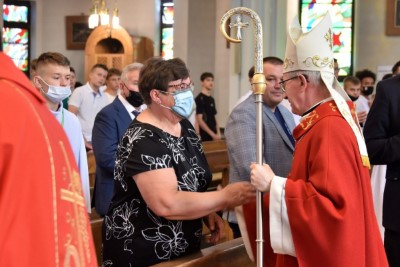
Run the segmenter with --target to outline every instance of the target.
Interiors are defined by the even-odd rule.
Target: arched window
[[[173,58],[173,35],[174,13],[174,5],[173,0],[161,0],[161,7],[160,11],[161,19],[160,18],[161,23],[160,32],[161,38],[160,53],[161,57],[165,59],[169,59]]]
[[[339,80],[343,79],[346,76],[351,74],[353,70],[353,40],[354,32],[353,27],[354,19],[354,0],[302,0],[300,3],[301,25],[304,27],[302,31],[308,31],[320,21],[326,13],[329,10],[333,16],[332,21],[333,19],[333,46],[334,56],[338,61],[340,70],[339,73]]]
[[[4,21],[2,32],[2,46],[3,52],[9,56],[13,60],[17,67],[28,75],[29,71],[30,53],[30,18],[31,6],[29,1],[4,1],[3,10],[3,23]]]

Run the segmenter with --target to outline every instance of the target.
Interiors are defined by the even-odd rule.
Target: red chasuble
[[[0,53],[0,206],[0,266],[14,267],[29,266],[98,266],[97,264],[89,222],[82,193],[79,174],[68,140],[63,130],[49,110],[44,100],[23,73],[19,71],[8,57]]]
[[[294,130],[296,145],[291,172],[287,178],[283,201],[286,205],[290,228],[293,239],[296,257],[283,254],[273,254],[270,239],[270,221],[282,221],[282,214],[271,212],[269,208],[269,194],[264,194],[264,266],[339,267],[377,267],[388,266],[373,207],[369,171],[362,163],[356,139],[350,127],[338,111],[334,102],[330,101],[322,104],[306,116]],[[245,219],[254,256],[256,254],[255,203],[244,206]],[[354,117],[354,106],[349,103],[352,112]],[[277,177],[273,179],[283,179]]]

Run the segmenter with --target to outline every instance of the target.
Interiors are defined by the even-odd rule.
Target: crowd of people
[[[252,259],[256,253],[255,200],[256,191],[263,192],[264,230],[264,266],[400,266],[400,184],[400,125],[398,107],[400,100],[400,61],[394,64],[392,72],[376,84],[376,74],[366,68],[343,78],[343,86],[339,83],[340,65],[333,57],[332,42],[325,34],[331,31],[331,19],[328,13],[310,32],[304,34],[297,20],[293,22],[287,40],[285,58],[270,56],[263,58],[263,74],[267,83],[262,98],[262,164],[256,164],[256,115],[255,96],[250,92],[243,96],[230,113],[223,135],[216,118],[217,110],[213,96],[214,74],[207,72],[202,73],[200,93],[194,97],[194,83],[185,62],[178,58],[166,60],[155,56],[142,63],[135,62],[127,65],[121,70],[97,63],[92,67],[86,84],[77,87],[76,74],[67,57],[57,52],[45,52],[32,61],[29,80],[18,71],[4,54],[0,54],[1,65],[9,67],[0,69],[1,110],[14,111],[15,118],[1,121],[0,143],[1,147],[0,213],[6,219],[0,233],[0,266],[26,265],[11,248],[18,243],[32,257],[31,266],[50,266],[70,260],[80,261],[80,266],[97,266],[88,218],[92,206],[103,219],[103,244],[102,253],[104,266],[148,266],[181,257],[200,250],[203,223],[209,228],[212,243],[218,242],[225,234],[223,218],[227,219],[235,239],[242,236]],[[201,142],[224,139],[227,145],[230,165],[229,184],[217,191],[208,191],[212,176]],[[87,153],[94,154],[96,170],[93,195],[90,195]],[[22,230],[26,217],[35,222],[28,230]],[[250,85],[255,74],[253,66],[249,71]],[[38,235],[49,237],[40,245]],[[13,188],[25,188],[17,196]]]

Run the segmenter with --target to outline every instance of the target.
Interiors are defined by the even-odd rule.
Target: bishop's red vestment
[[[79,174],[68,140],[63,130],[49,110],[44,100],[23,73],[16,68],[10,58],[0,52],[0,205],[0,266],[14,267],[29,266],[98,266],[94,249],[90,226],[83,197]]]
[[[286,179],[281,177],[273,177],[270,194],[264,194],[264,266],[339,267],[380,267],[388,265],[382,242],[374,213],[368,168],[363,166],[356,138],[350,127],[341,115],[333,100],[320,105],[307,115],[294,130],[293,134],[296,140],[296,145],[291,172]],[[256,239],[255,214],[254,203],[243,206],[249,237],[254,255],[256,244],[251,241]],[[354,106],[349,107],[354,117]]]

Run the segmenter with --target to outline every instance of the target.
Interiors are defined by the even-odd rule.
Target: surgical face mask
[[[352,96],[348,94],[348,95],[352,102],[356,101],[359,97],[358,96],[356,97]]]
[[[361,90],[363,94],[367,96],[372,94],[374,89],[374,87],[372,86],[365,86],[367,87],[363,87]]]
[[[59,103],[71,95],[71,91],[70,86],[64,86],[66,87],[60,86],[55,86],[47,84],[41,77],[38,77],[42,82],[48,86],[48,90],[46,94],[42,88],[40,89],[41,91],[45,96],[45,97],[53,103]]]
[[[185,90],[177,91],[176,92],[171,94],[171,93],[160,91],[161,92],[165,94],[169,94],[173,95],[175,103],[173,107],[167,107],[161,104],[160,103],[161,106],[171,110],[178,115],[183,118],[188,118],[192,112],[193,110],[194,99],[192,91],[192,88],[190,88]]]
[[[133,91],[129,91],[129,95],[126,98],[127,101],[134,107],[138,107],[142,105],[144,101],[143,98],[139,92]]]

